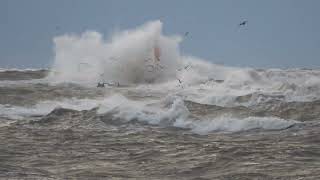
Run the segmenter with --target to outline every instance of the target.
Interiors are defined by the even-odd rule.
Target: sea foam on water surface
[[[215,131],[239,131],[259,128],[264,129],[283,129],[297,122],[273,117],[251,117],[239,118],[228,115],[210,118],[206,117],[193,117],[184,103],[185,100],[211,105],[230,106],[252,106],[276,98],[281,101],[313,101],[320,98],[320,70],[310,70],[290,69],[286,70],[274,69],[261,69],[230,67],[219,65],[194,57],[181,55],[179,51],[179,43],[184,39],[180,36],[167,36],[162,34],[162,21],[153,21],[134,29],[115,33],[111,38],[107,39],[100,33],[92,31],[88,31],[81,34],[68,34],[60,36],[54,38],[55,56],[52,67],[46,81],[53,86],[58,83],[74,83],[85,86],[95,86],[99,81],[113,84],[128,85],[119,92],[97,99],[67,99],[60,101],[43,101],[32,107],[0,107],[1,112],[8,116],[18,115],[22,116],[36,114],[45,115],[57,107],[61,107],[79,110],[90,109],[99,106],[98,113],[103,114],[109,113],[114,118],[120,118],[127,121],[137,120],[160,125],[187,128],[199,134]],[[120,92],[130,92],[139,93],[139,100],[133,100]],[[159,94],[151,100],[143,97],[150,93]],[[238,100],[242,96],[247,97]]]
[[[205,134],[214,131],[233,132],[254,129],[259,129],[272,130],[283,129],[291,126],[298,122],[294,121],[271,117],[254,117],[240,118],[224,116],[217,117],[210,119],[206,117],[200,117],[194,118],[184,104],[184,102],[181,98],[173,96],[169,96],[163,101],[157,101],[153,100],[145,101],[137,101],[131,100],[119,94],[115,94],[104,99],[68,99],[61,101],[43,101],[36,105],[30,107],[12,106],[0,106],[1,116],[13,119],[23,119],[24,117],[33,116],[45,115],[57,108],[64,108],[78,110],[89,110],[93,108],[98,107],[97,113],[101,115],[108,115],[109,118],[128,122],[135,120],[152,124],[164,126],[171,126],[190,129],[194,132],[200,134]]]

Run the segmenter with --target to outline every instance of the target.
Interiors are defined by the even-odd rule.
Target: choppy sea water
[[[48,70],[3,71],[0,75],[0,178],[5,179],[168,179],[320,179],[320,105],[318,84],[307,84],[297,83],[297,78],[290,79],[289,75],[298,74],[300,78],[319,78],[319,72],[315,70],[252,70],[267,78],[285,79],[281,75],[286,76],[286,81],[279,88],[271,92],[270,87],[263,89],[261,84],[260,90],[237,96],[226,91],[241,91],[254,84],[244,84],[240,89],[224,82],[202,82],[182,86],[178,81],[171,82],[170,89],[167,83],[124,86],[109,86],[97,89],[96,84],[84,86],[72,83],[62,83],[52,84],[47,77]],[[226,88],[224,94],[215,92],[222,87]]]
[[[229,67],[215,64],[198,58],[181,55],[179,51],[179,44],[184,38],[180,36],[169,36],[162,34],[162,21],[153,21],[134,29],[116,33],[109,38],[104,38],[101,33],[90,31],[79,34],[69,33],[54,38],[54,61],[49,69],[38,70],[0,69],[0,179],[203,179],[320,179],[320,69],[262,69]],[[98,84],[104,83],[105,87],[97,88]]]

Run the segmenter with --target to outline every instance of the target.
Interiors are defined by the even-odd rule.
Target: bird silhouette
[[[249,22],[246,20],[244,21],[243,21],[238,25],[240,26],[244,26]]]

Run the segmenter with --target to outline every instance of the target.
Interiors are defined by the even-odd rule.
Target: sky
[[[53,37],[65,34],[75,33],[79,34],[87,30],[94,30],[102,33],[107,37],[115,31],[134,28],[152,20],[161,20],[164,25],[164,34],[168,35],[189,33],[188,37],[183,41],[180,48],[183,55],[192,55],[216,63],[232,66],[263,68],[320,68],[320,0],[266,0],[262,1],[252,0],[202,0],[198,1],[188,0],[81,0],[0,0],[0,68],[35,68],[50,67],[54,58]],[[248,25],[241,27],[237,26],[242,20],[248,20]]]

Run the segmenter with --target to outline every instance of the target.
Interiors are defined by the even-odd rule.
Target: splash
[[[55,60],[48,78],[50,83],[72,82],[93,87],[99,82],[116,83],[123,85],[134,85],[138,84],[144,91],[146,87],[142,85],[152,83],[152,89],[162,91],[171,90],[193,101],[206,104],[212,104],[224,106],[236,106],[240,105],[253,106],[274,97],[281,98],[286,101],[312,101],[320,98],[320,71],[316,70],[288,69],[290,70],[268,69],[261,69],[230,67],[219,65],[194,57],[187,57],[180,54],[179,49],[179,44],[182,40],[181,36],[167,36],[162,33],[162,27],[163,25],[161,21],[152,21],[134,29],[118,32],[113,34],[110,39],[105,39],[102,34],[92,31],[85,32],[79,35],[73,34],[68,34],[54,38],[55,48]]]
[[[65,35],[54,38],[55,50],[55,58],[49,78],[51,82],[72,82],[81,84],[96,83],[100,81],[109,82],[118,82],[122,84],[126,84],[158,82],[166,81],[175,77],[176,70],[181,62],[178,45],[181,40],[180,36],[173,36],[169,37],[162,34],[162,22],[158,21],[153,21],[134,29],[115,33],[110,40],[105,40],[102,34],[92,31],[87,31],[80,35],[70,34]]]

